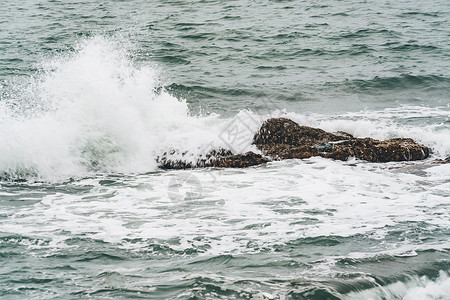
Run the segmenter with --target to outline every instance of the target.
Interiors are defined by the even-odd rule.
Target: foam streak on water
[[[192,173],[201,182],[201,193],[192,199],[179,200],[168,197],[167,188],[174,177],[186,171],[152,173],[138,176],[122,176],[104,175],[55,186],[40,184],[31,185],[28,192],[17,190],[17,184],[4,184],[5,196],[21,205],[2,208],[2,244],[7,246],[13,243],[24,253],[31,252],[36,258],[55,259],[63,255],[68,257],[57,260],[57,265],[78,269],[85,268],[98,275],[97,263],[105,264],[111,254],[118,263],[107,264],[103,270],[120,277],[112,288],[130,288],[134,285],[148,292],[133,276],[139,276],[153,288],[173,280],[170,284],[175,291],[185,276],[214,279],[214,272],[210,268],[236,268],[232,275],[219,276],[217,286],[253,296],[262,291],[296,296],[306,293],[314,285],[333,294],[355,299],[369,295],[374,299],[399,296],[415,299],[415,291],[438,298],[448,289],[448,261],[444,259],[449,248],[448,200],[450,187],[447,175],[450,171],[447,165],[421,169],[409,164],[385,165],[356,162],[338,162],[318,158],[302,161],[291,161],[272,163],[266,166],[241,170],[197,170]],[[263,272],[254,274],[258,287],[241,287],[237,282],[247,277],[245,270],[254,264],[261,264]],[[289,287],[290,281],[318,279],[309,289]],[[215,295],[208,287],[193,293],[200,295]],[[169,273],[163,281],[151,269]],[[99,278],[94,279],[100,289],[110,287]],[[282,280],[277,288],[270,283],[273,276]],[[330,287],[321,281],[336,281]],[[285,264],[293,267],[285,274]],[[83,286],[73,274],[68,276]],[[47,270],[56,277],[59,271]],[[270,264],[274,257],[280,264]],[[84,265],[85,259],[93,264]],[[203,263],[207,270],[201,270]]]

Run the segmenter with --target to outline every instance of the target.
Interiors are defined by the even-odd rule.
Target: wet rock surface
[[[340,160],[346,160],[351,157],[373,162],[408,161],[426,159],[429,155],[429,148],[419,144],[413,140],[408,138],[398,138],[381,141],[370,138],[355,138],[350,134],[342,132],[334,133],[330,133],[320,129],[305,126],[301,126],[293,121],[285,118],[276,118],[265,121],[259,131],[255,134],[253,142],[264,154],[276,160],[297,158],[302,159],[314,156],[318,156]]]
[[[316,128],[301,126],[292,120],[284,118],[275,118],[265,121],[254,137],[253,143],[265,156],[251,152],[243,154],[234,154],[231,150],[221,149],[213,150],[206,154],[195,157],[186,152],[182,153],[175,151],[165,153],[156,159],[161,169],[183,169],[207,167],[234,168],[243,168],[263,164],[272,160],[295,159],[303,159],[318,156],[339,160],[346,160],[352,157],[372,162],[409,161],[426,159],[429,155],[429,148],[420,144],[409,138],[399,138],[382,141],[370,138],[356,138],[345,132],[332,133]],[[450,163],[450,157],[444,160],[440,160],[439,163]]]
[[[199,156],[197,159],[191,160],[187,159],[188,153],[182,153],[180,158],[171,159],[170,157],[177,153],[174,151],[170,153],[165,153],[157,159],[157,161],[161,169],[183,169],[207,167],[232,168],[243,168],[261,164],[268,162],[269,159],[253,152],[248,152],[244,154],[234,154],[229,150],[219,149],[217,150],[213,150],[207,154]]]
[[[437,159],[433,161],[433,163],[438,164],[450,164],[450,156],[444,159]]]

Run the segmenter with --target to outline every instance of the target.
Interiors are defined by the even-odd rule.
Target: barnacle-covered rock
[[[303,159],[318,156],[340,160],[346,160],[352,157],[372,162],[407,161],[426,159],[429,155],[429,148],[420,144],[409,138],[399,138],[382,141],[370,138],[356,138],[345,132],[332,133],[316,128],[301,126],[292,120],[284,118],[275,118],[265,121],[254,137],[253,143],[265,156],[251,152],[243,154],[236,154],[229,150],[221,149],[213,150],[206,154],[195,156],[187,152],[181,152],[175,151],[167,152],[156,159],[161,169],[182,169],[206,167],[235,168],[242,168],[262,164],[272,160],[295,159]],[[450,163],[449,157],[441,163]]]
[[[276,160],[298,158],[302,159],[314,156],[318,156],[340,160],[346,160],[351,157],[353,157],[372,162],[409,161],[425,159],[429,156],[429,148],[420,144],[409,138],[398,138],[381,141],[370,138],[355,138],[346,132],[330,133],[324,130],[300,125],[289,119],[283,118],[273,118],[264,122],[259,131],[255,134],[253,142],[263,153]]]
[[[251,152],[250,151],[244,154],[234,154],[230,151],[221,148],[216,150],[211,151],[205,155],[200,155],[196,157],[192,157],[189,153],[185,152],[181,153],[181,154],[176,151],[172,151],[169,153],[165,153],[157,158],[157,162],[162,169],[183,169],[207,167],[234,168],[241,168],[248,167],[265,163],[269,161],[269,159],[262,156],[262,155]]]

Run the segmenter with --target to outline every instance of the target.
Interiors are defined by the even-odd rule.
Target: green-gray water
[[[431,160],[450,156],[450,5],[448,1],[161,1],[4,1],[0,13],[0,299],[450,299],[449,227],[450,165],[432,165]],[[200,154],[213,147],[225,147],[239,153],[254,149],[250,139],[262,121],[273,116],[286,116],[301,124],[375,138],[410,137],[432,148],[431,158],[424,162],[376,164],[355,160],[343,162],[318,158],[277,162],[246,169],[211,169],[184,171],[160,171],[154,159],[163,152],[175,149]]]

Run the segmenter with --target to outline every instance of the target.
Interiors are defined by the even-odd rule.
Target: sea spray
[[[19,177],[33,174],[42,179],[57,179],[84,174],[91,171],[102,172],[141,172],[155,170],[155,156],[165,151],[182,146],[184,151],[190,149],[190,139],[195,143],[194,148],[202,147],[201,138],[207,136],[206,130],[201,132],[208,118],[202,120],[189,116],[186,102],[170,95],[159,85],[157,69],[148,65],[136,67],[125,50],[121,49],[119,44],[103,37],[95,37],[82,42],[74,52],[48,60],[40,74],[28,78],[28,84],[22,84],[23,95],[17,89],[8,99],[2,99],[0,122],[1,131],[0,142],[3,146],[0,157],[0,171],[4,176]],[[194,128],[199,129],[188,138]]]

